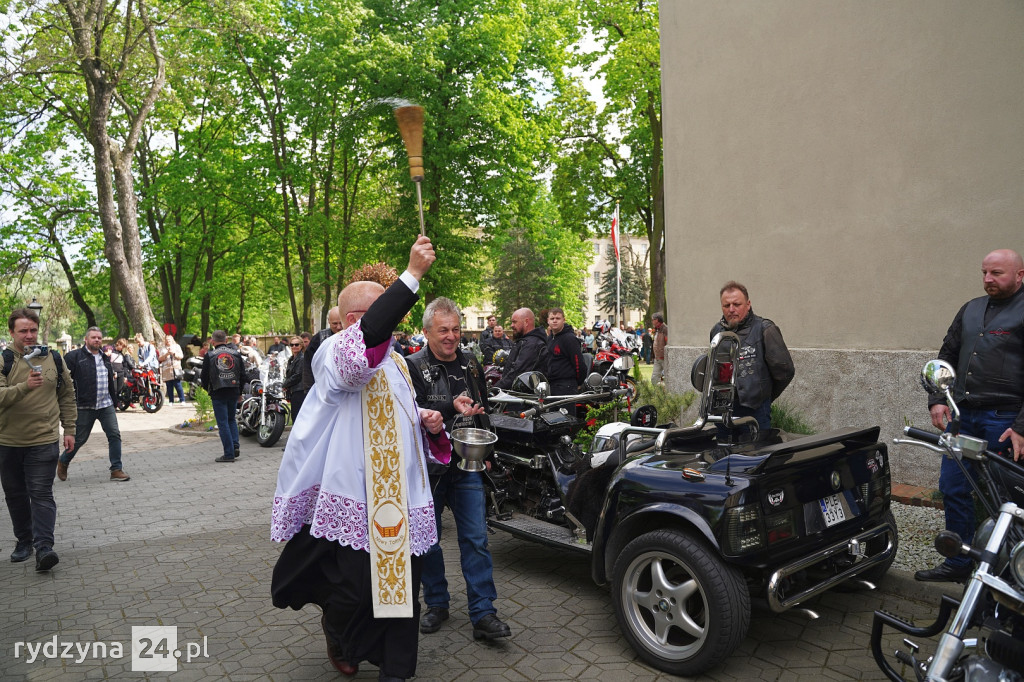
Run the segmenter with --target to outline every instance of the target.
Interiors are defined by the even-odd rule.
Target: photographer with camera
[[[17,542],[10,561],[19,562],[29,559],[36,549],[36,571],[49,571],[60,560],[53,550],[56,506],[53,496],[53,486],[61,439],[66,450],[74,450],[77,413],[72,378],[59,354],[36,344],[40,317],[31,309],[21,308],[13,311],[9,318],[9,328],[12,338],[12,345],[3,351],[3,364],[0,373],[0,477]],[[60,439],[60,425],[65,433]]]

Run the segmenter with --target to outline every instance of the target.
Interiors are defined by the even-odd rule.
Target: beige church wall
[[[808,0],[676,0],[660,3],[663,91],[671,385],[688,385],[689,362],[720,315],[718,292],[725,280],[736,279],[749,286],[754,311],[778,323],[797,362],[797,379],[784,396],[822,429],[878,423],[889,436],[908,419],[918,426],[928,422],[915,376],[924,360],[934,355],[955,312],[968,299],[982,294],[980,260],[992,248],[1024,248],[1024,3],[1007,1],[956,2],[929,0],[879,2]],[[895,447],[894,466],[900,482],[934,482],[920,472],[938,470],[931,454]]]

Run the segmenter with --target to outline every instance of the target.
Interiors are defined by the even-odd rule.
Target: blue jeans
[[[239,438],[236,417],[237,399],[233,397],[227,400],[212,398],[212,405],[225,458],[233,459],[235,451],[239,446]]]
[[[972,543],[977,523],[971,485],[955,461],[943,455],[941,462],[939,488],[943,496],[945,529],[956,532],[965,543]],[[989,410],[961,410],[961,434],[987,439],[989,449],[1005,455],[1011,446],[1010,439],[1003,443],[998,442],[999,438],[1012,424],[1018,412]],[[963,556],[945,559],[945,564],[955,567],[971,566],[971,560]],[[963,464],[972,477],[977,476],[972,461],[964,459]]]
[[[36,549],[53,546],[56,515],[56,506],[53,496],[53,485],[60,446],[56,442],[51,444],[25,447],[0,446],[0,479],[11,518],[15,537],[19,543],[33,543]]]
[[[446,503],[452,511],[456,525],[462,570],[466,585],[469,616],[474,624],[486,615],[496,613],[493,603],[497,596],[493,578],[493,562],[487,546],[486,503],[482,474],[478,472],[465,472],[452,464],[434,487],[433,495],[439,541],[441,534],[441,515]],[[425,554],[422,573],[423,601],[427,608],[448,608],[450,600],[447,581],[445,577],[443,553],[438,542]]]
[[[771,399],[764,401],[760,407],[756,408],[751,408],[741,405],[737,406],[733,412],[733,418],[737,419],[741,417],[752,416],[755,418],[758,424],[759,432],[766,432],[771,430],[771,423],[770,419],[771,413]],[[736,433],[733,434],[734,438],[740,438],[747,435],[751,429],[747,426],[743,426],[732,430]],[[716,425],[719,440],[726,440],[729,436],[729,430],[721,425]]]
[[[76,436],[75,449],[71,451],[65,451],[60,457],[60,461],[67,465],[88,440],[96,420],[100,425],[108,440],[108,454],[111,471],[122,470],[122,442],[117,420],[115,407],[110,406],[98,410],[79,407],[76,422]]]
[[[165,382],[166,392],[169,403],[175,403],[174,397],[175,391],[177,394],[179,402],[185,402],[184,394],[180,379],[172,379]]]

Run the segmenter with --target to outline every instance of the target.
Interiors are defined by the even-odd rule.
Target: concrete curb
[[[937,607],[943,595],[949,595],[958,599],[963,595],[964,586],[957,583],[933,583],[916,581],[910,572],[891,568],[877,586],[879,591],[888,594],[925,603],[933,604]]]
[[[219,437],[217,430],[203,430],[196,428],[186,428],[184,429],[176,425],[167,428],[167,430],[175,434],[192,437]]]

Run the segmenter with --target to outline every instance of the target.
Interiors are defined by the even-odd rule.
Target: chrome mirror
[[[922,386],[930,393],[944,394],[953,388],[956,377],[955,371],[949,363],[941,360],[936,359],[926,363],[922,371],[921,378]]]
[[[541,381],[536,387],[534,392],[536,396],[542,399],[547,398],[550,394],[550,388],[549,384],[545,381]]]
[[[520,374],[515,380],[512,387],[512,391],[523,393],[536,393],[538,386],[542,383],[546,383],[546,377],[540,372],[532,371]]]

